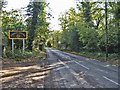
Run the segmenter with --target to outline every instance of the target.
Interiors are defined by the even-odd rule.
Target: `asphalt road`
[[[73,54],[67,53],[62,51],[49,48],[46,48],[47,52],[47,56],[46,61],[47,59],[47,66],[48,64],[51,68],[51,71],[49,77],[48,77],[49,79],[46,78],[44,84],[45,82],[45,87],[48,88],[54,87],[57,88],[118,88],[120,85],[118,82],[119,78],[118,77],[118,71],[119,71],[117,66],[112,66],[111,64],[98,61],[99,60],[93,60],[85,57],[79,56]]]

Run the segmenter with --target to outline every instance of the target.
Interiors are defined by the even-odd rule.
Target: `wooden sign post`
[[[9,39],[13,40],[12,41],[12,54],[14,57],[14,39],[18,39],[23,40],[23,52],[24,54],[25,46],[25,39],[29,38],[28,37],[28,32],[26,31],[9,31]]]

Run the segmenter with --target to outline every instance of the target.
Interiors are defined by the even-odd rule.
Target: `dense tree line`
[[[80,2],[78,1],[76,5],[77,5],[77,11],[73,8],[69,9],[68,11],[61,15],[59,19],[62,30],[53,33],[53,38],[54,36],[58,37],[53,40],[60,43],[55,43],[55,42],[52,44],[58,44],[53,46],[57,48],[63,48],[69,50],[76,51],[85,50],[92,51],[96,51],[105,52],[106,50],[106,38],[108,39],[107,46],[108,52],[111,53],[116,53],[120,52],[118,51],[120,36],[120,15],[120,2],[107,2],[107,38],[106,35],[106,22],[105,20],[106,16],[105,7],[105,3],[103,2]],[[51,43],[53,42],[52,40]]]
[[[51,14],[46,12],[46,7],[47,9],[48,5],[45,1],[41,2],[36,2],[33,0],[30,1],[28,6],[20,9],[19,10],[15,10],[13,9],[9,11],[3,10],[1,10],[2,28],[2,46],[3,44],[6,50],[5,54],[6,53],[11,52],[11,45],[12,41],[9,38],[9,31],[15,30],[18,31],[28,31],[28,38],[25,43],[26,43],[25,48],[25,49],[29,51],[36,50],[42,50],[45,45],[46,39],[47,41],[49,31],[48,29],[49,23],[47,22],[47,18],[49,19],[51,18]],[[15,50],[19,50],[21,49],[22,51],[22,40],[14,40],[14,44]],[[26,11],[28,12],[23,15],[22,11]],[[4,7],[4,4],[3,5]]]
[[[26,20],[27,22],[27,29],[29,33],[28,44],[28,49],[31,50],[35,47],[35,48],[39,48],[41,51],[45,45],[45,43],[48,37],[49,29],[49,22],[48,24],[47,19],[50,19],[51,18],[51,14],[47,12],[46,13],[46,8],[47,8],[49,4],[44,1],[40,2],[35,2],[33,1],[29,3],[27,11],[27,15],[30,17]]]
[[[2,8],[5,7],[6,3],[7,5],[7,1],[5,0],[0,0],[0,58],[2,55],[3,48],[2,50],[3,47],[2,42],[2,24],[1,26],[2,22],[2,16],[1,18],[2,12]]]
[[[27,13],[26,15],[27,19],[25,21],[20,11],[19,10],[15,10],[7,11],[3,10],[1,11],[2,21],[2,27],[3,43],[5,46],[7,50],[11,50],[11,40],[9,40],[8,36],[9,30],[17,30],[28,31],[28,40],[26,40],[26,49],[31,51],[34,50],[42,50],[45,45],[50,46],[48,47],[53,47],[57,48],[70,50],[78,52],[82,50],[92,51],[96,51],[105,52],[106,50],[106,46],[107,44],[107,49],[109,53],[118,53],[120,49],[119,48],[120,44],[119,39],[120,41],[120,2],[107,2],[107,6],[105,9],[105,3],[103,2],[79,2],[79,0],[76,4],[77,8],[77,11],[74,7],[65,12],[64,14],[60,15],[59,19],[61,27],[62,30],[58,31],[50,31],[49,28],[49,24],[46,19],[51,19],[51,14],[45,11],[49,4],[45,2],[34,2],[34,0],[31,0],[29,4],[26,8]],[[22,41],[20,40],[15,40],[15,48],[17,49],[22,48]],[[107,26],[105,20],[106,16],[107,15]],[[106,44],[106,35],[107,37],[108,42]],[[107,33],[109,34],[106,34],[106,25],[107,27]],[[106,13],[105,10],[107,10],[107,14]]]

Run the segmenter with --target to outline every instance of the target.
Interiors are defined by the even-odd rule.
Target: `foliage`
[[[31,50],[35,47],[39,48],[41,51],[42,49],[45,44],[45,42],[47,38],[47,34],[49,33],[48,29],[49,23],[45,20],[47,19],[46,14],[46,6],[47,6],[46,2],[37,2],[31,1],[28,6],[27,13],[28,16],[29,14],[29,18],[27,20],[27,29],[29,33],[28,44],[28,49]]]
[[[7,5],[7,1],[5,0],[0,0],[0,10],[1,12],[2,8],[6,7],[4,6]]]
[[[12,50],[7,50],[5,53],[5,54],[4,58],[15,59],[13,60],[19,61],[30,58],[43,59],[41,58],[45,57],[46,53],[44,52],[40,52],[35,50],[31,52],[32,51],[26,51],[28,50],[24,51],[24,54],[22,50],[18,49],[17,48],[14,52],[14,56],[11,51]]]
[[[11,47],[11,42],[8,38],[8,34],[9,30],[25,30],[29,32],[29,35],[28,39],[26,48],[31,51],[26,51],[23,55],[22,52],[18,50],[21,49],[23,45],[19,44],[20,40],[16,40],[14,45],[18,47],[16,53],[15,52],[15,57],[26,57],[28,56],[38,54],[36,53],[33,54],[34,51],[44,50],[44,47],[47,46],[56,48],[69,50],[77,52],[79,52],[82,50],[93,51],[104,52],[106,48],[106,45],[108,46],[107,48],[109,53],[118,53],[120,49],[118,51],[118,47],[120,43],[118,40],[120,40],[120,3],[118,2],[108,2],[108,8],[107,6],[108,13],[107,18],[108,22],[107,24],[108,30],[108,35],[107,33],[108,39],[108,43],[106,44],[106,38],[105,25],[106,27],[105,20],[105,6],[104,8],[105,3],[103,2],[79,2],[79,0],[78,1],[76,5],[77,5],[77,11],[75,8],[71,8],[67,11],[65,13],[61,14],[59,18],[61,29],[62,30],[56,31],[57,30],[50,31],[49,29],[49,25],[50,23],[46,20],[51,18],[51,14],[47,13],[46,9],[49,5],[45,2],[35,2],[31,0],[28,6],[27,7],[27,17],[28,17],[24,22],[22,16],[19,10],[3,11],[2,9],[2,26],[3,32],[2,30],[3,38],[3,42],[6,48],[6,53],[7,57],[11,57],[11,51],[10,53]],[[101,54],[98,55],[101,56]]]
[[[33,53],[29,51],[24,51],[24,54],[22,50],[20,50],[16,49],[14,52],[14,57],[12,54],[11,50],[7,50],[5,55],[7,55],[3,57],[12,58],[17,58],[24,59],[32,56]]]
[[[1,13],[2,19],[2,45],[4,50],[5,48],[4,53],[5,55],[5,52],[8,56],[9,58],[11,56],[11,52],[10,54],[11,51],[9,51],[11,48],[11,40],[9,38],[9,31],[14,30],[19,30],[17,31],[24,30],[25,30],[25,24],[24,24],[22,15],[20,11],[18,10],[13,10],[13,9],[10,11],[2,10],[2,15]],[[17,49],[22,47],[22,44],[19,44],[20,40],[14,40],[15,42],[15,47],[17,47]]]
[[[56,36],[57,38],[53,38],[55,39],[52,41],[56,41],[61,43],[58,46],[56,42],[56,48],[61,48],[74,51],[86,50],[91,51],[97,51],[104,52],[106,47],[106,41],[105,34],[106,36],[105,27],[105,9],[104,5],[106,5],[102,2],[78,2],[77,5],[78,11],[77,11],[73,8],[69,9],[68,11],[61,15],[59,19],[60,23],[62,29],[60,34],[55,33],[57,32],[52,33],[55,34],[51,36],[55,37]],[[107,23],[108,29],[108,52],[111,53],[118,53],[118,46],[119,42],[118,41],[119,35],[118,33],[120,29],[119,28],[119,21],[118,23],[119,17],[119,10],[120,6],[118,6],[119,4],[119,2],[115,3],[116,2],[109,2],[108,5],[108,25]],[[58,37],[62,37],[60,38],[59,39]],[[116,11],[117,9],[117,13]]]
[[[4,50],[4,54],[8,57],[10,58],[12,56],[11,51],[11,40],[9,38],[9,31],[13,30],[24,31],[28,31],[29,36],[25,43],[28,45],[25,45],[25,49],[31,50],[29,52],[25,52],[23,55],[22,52],[18,49],[22,49],[22,40],[14,40],[15,52],[15,57],[20,58],[25,56],[26,57],[30,55],[28,54],[32,55],[29,53],[32,49],[34,53],[34,50],[38,51],[39,50],[45,50],[43,49],[46,43],[45,43],[48,37],[49,30],[48,29],[49,23],[47,22],[47,18],[49,18],[50,20],[50,13],[48,13],[49,15],[47,15],[46,11],[46,7],[49,6],[45,3],[47,2],[38,2],[30,1],[30,2],[27,8],[27,13],[26,15],[27,19],[23,17],[23,14],[21,12],[24,8],[20,10],[15,10],[13,9],[9,11],[3,10],[1,11],[2,21],[2,34],[3,38],[2,39],[3,43],[2,44]]]

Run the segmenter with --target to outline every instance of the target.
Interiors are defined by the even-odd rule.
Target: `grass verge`
[[[5,57],[4,55],[2,62],[3,60],[3,63],[9,63],[14,62],[12,63],[22,62],[26,62],[38,60],[41,60],[46,57],[46,52],[42,51],[31,51],[33,52],[29,51],[25,51],[24,53],[21,51],[17,50],[17,52],[16,50],[14,56],[12,56],[11,52],[7,52]]]

